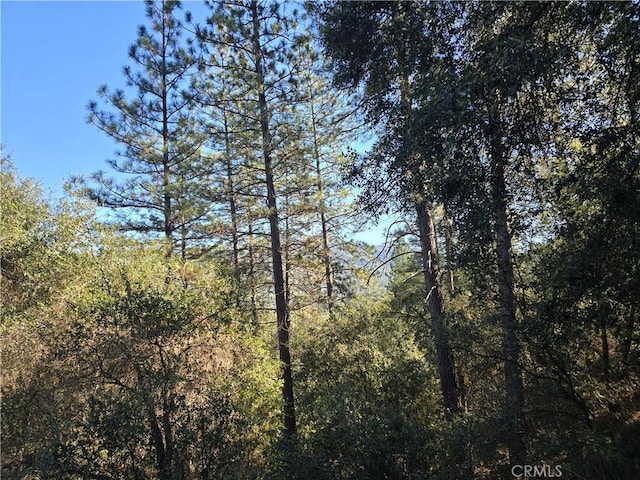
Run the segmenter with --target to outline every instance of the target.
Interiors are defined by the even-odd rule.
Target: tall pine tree
[[[124,148],[109,164],[119,175],[114,179],[99,171],[92,176],[93,183],[84,189],[99,205],[117,210],[117,222],[122,230],[161,236],[165,244],[166,255],[171,255],[178,247],[182,256],[186,256],[189,241],[200,236],[198,232],[207,215],[208,205],[204,198],[202,186],[206,181],[207,169],[201,156],[201,148],[204,138],[196,126],[188,80],[195,67],[194,53],[187,50],[182,39],[183,26],[177,15],[181,2],[168,0],[156,1],[148,0],[146,4],[146,14],[151,28],[140,26],[137,41],[130,49],[129,56],[138,70],[128,66],[123,69],[128,89],[110,91],[105,85],[97,91],[109,110],[101,110],[97,102],[89,103],[89,120]],[[128,100],[129,91],[134,97]]]

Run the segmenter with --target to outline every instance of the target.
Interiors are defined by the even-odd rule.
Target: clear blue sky
[[[1,12],[1,140],[21,175],[38,178],[55,195],[60,194],[63,181],[72,174],[88,174],[100,168],[106,168],[105,160],[112,155],[116,147],[111,140],[93,126],[86,123],[88,100],[97,98],[96,87],[105,83],[113,87],[123,86],[122,68],[127,62],[128,45],[135,41],[137,25],[144,23],[144,6],[142,2],[38,2],[1,0],[0,4]]]
[[[87,112],[86,105],[92,99],[97,99],[96,90],[103,83],[114,89],[125,87],[122,67],[128,63],[128,48],[136,39],[138,26],[146,23],[144,1],[0,1],[1,27],[1,110],[0,139],[22,177],[35,177],[55,196],[61,195],[63,182],[71,175],[87,175],[99,169],[107,170],[106,159],[112,157],[117,147],[108,137],[94,126],[86,123]],[[182,3],[185,10],[203,10],[202,2],[188,1]]]
[[[0,140],[22,177],[35,177],[54,196],[62,196],[64,181],[73,175],[88,175],[99,169],[108,170],[107,159],[112,158],[118,146],[102,132],[86,122],[88,101],[97,100],[96,89],[104,83],[113,89],[125,87],[122,69],[128,62],[128,48],[136,39],[138,26],[146,23],[144,1],[14,1],[0,0],[1,30],[1,98]],[[183,1],[183,9],[193,11],[195,21],[203,21],[204,6],[202,1]],[[374,243],[380,243],[380,229],[374,229],[375,233],[356,236]]]

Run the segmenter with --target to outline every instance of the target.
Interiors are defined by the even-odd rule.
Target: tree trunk
[[[444,300],[441,289],[434,221],[430,207],[424,197],[424,191],[416,191],[419,199],[415,203],[420,237],[422,264],[425,283],[426,301],[430,312],[434,342],[437,358],[440,381],[446,415],[450,417],[460,411],[460,405],[457,392],[454,360],[444,322]],[[410,70],[405,57],[404,44],[398,51],[399,77],[399,85],[402,114],[405,118],[406,142],[411,145],[412,140],[411,135],[415,134],[413,122],[412,93],[410,78]],[[398,25],[403,25],[406,4],[400,2],[394,4],[394,19]],[[423,190],[419,187],[413,187],[419,190]]]
[[[166,38],[165,30],[166,26],[165,10],[163,1],[162,26],[162,53],[161,74],[163,82],[162,85],[162,126],[163,158],[162,162],[163,168],[163,205],[164,223],[165,249],[165,256],[170,257],[173,252],[173,240],[172,211],[170,186],[171,180],[171,168],[169,154],[169,125],[168,102],[167,93]]]
[[[165,447],[164,436],[160,427],[153,402],[152,398],[147,398],[146,403],[147,415],[149,423],[151,435],[151,439],[155,449],[156,457],[156,467],[158,470],[158,475],[160,480],[171,480],[171,474]]]
[[[441,289],[437,259],[437,251],[433,218],[430,207],[422,200],[416,206],[420,238],[422,262],[425,282],[426,299],[430,313],[435,347],[436,350],[441,387],[445,409],[449,416],[460,412],[460,404],[457,391],[454,359],[444,321],[444,301]]]
[[[523,464],[526,456],[526,447],[524,439],[524,390],[520,360],[520,346],[517,332],[516,305],[514,290],[514,280],[511,236],[508,224],[508,196],[505,177],[506,154],[502,141],[502,130],[495,124],[491,138],[491,156],[492,193],[499,290],[499,314],[501,322],[506,394],[505,414],[508,428],[507,441],[511,464]]]
[[[444,212],[443,218],[443,222],[447,271],[448,289],[450,298],[453,298],[455,290],[455,280],[453,264],[453,236],[451,219],[448,216],[446,208],[443,208]],[[462,370],[455,368],[456,378],[456,383],[458,398],[458,403],[462,411],[466,413],[468,412],[468,408],[465,376]]]
[[[177,480],[178,473],[174,467],[174,448],[172,426],[170,415],[171,409],[171,403],[167,392],[163,392],[163,405],[162,422],[164,435],[165,453],[165,466],[167,477],[173,480]]]
[[[328,228],[326,216],[326,207],[319,149],[318,144],[315,109],[314,108],[313,98],[311,95],[310,103],[312,128],[314,147],[314,152],[316,172],[317,186],[320,198],[320,213],[323,255],[323,259],[325,271],[325,278],[327,302],[330,317],[333,313],[333,284],[331,260],[331,255],[328,238]]]
[[[253,30],[253,51],[258,85],[258,101],[262,139],[262,145],[267,193],[268,218],[270,227],[272,262],[277,319],[277,328],[279,348],[279,355],[282,366],[283,425],[285,433],[292,435],[296,433],[296,424],[289,339],[290,319],[286,296],[278,215],[276,194],[273,175],[271,154],[272,144],[269,126],[269,114],[267,106],[260,40],[260,21],[258,15],[257,1],[253,0],[250,5]]]
[[[290,204],[289,203],[289,197],[287,193],[284,194],[284,210],[285,214],[284,225],[284,247],[282,248],[284,253],[284,265],[285,287],[285,302],[290,310],[291,304],[290,302],[291,298],[290,271],[291,273],[290,254],[291,241],[290,234],[290,223],[291,219],[289,215]]]
[[[224,133],[225,153],[227,193],[230,211],[231,221],[232,248],[233,254],[233,272],[238,288],[241,282],[239,260],[239,249],[238,226],[236,200],[231,153],[230,137],[228,124],[227,111],[223,108],[223,121]],[[240,295],[238,295],[236,301],[238,308],[240,305]]]

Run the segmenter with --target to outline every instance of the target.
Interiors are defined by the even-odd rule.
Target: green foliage
[[[291,467],[297,478],[422,478],[438,469],[438,436],[443,424],[437,408],[437,376],[423,361],[420,349],[416,346],[413,335],[403,322],[392,316],[382,302],[359,298],[337,311],[335,318],[305,322],[303,327],[296,330],[296,357],[301,360],[295,371],[300,420],[304,427],[300,433],[297,455]]]
[[[565,477],[621,479],[638,477],[639,396],[640,226],[638,3],[553,3],[333,2],[314,6],[322,21],[324,52],[314,51],[305,20],[290,4],[212,1],[207,25],[195,27],[200,44],[183,42],[176,2],[147,3],[150,27],[142,28],[130,55],[141,71],[124,70],[135,97],[103,89],[101,94],[112,109],[104,112],[91,104],[92,120],[126,149],[112,167],[136,178],[121,184],[96,175],[101,187],[91,192],[106,205],[138,209],[123,225],[141,234],[135,237],[118,235],[95,220],[93,208],[75,197],[51,204],[35,180],[21,178],[3,153],[0,171],[0,228],[2,379],[2,477],[10,479],[215,479],[224,478],[377,479],[510,477],[508,437],[515,425],[506,414],[505,357],[499,286],[504,273],[496,262],[498,241],[510,243],[506,258],[513,270],[513,293],[525,400],[521,431],[530,464],[560,465]],[[393,207],[404,215],[426,201],[435,219],[437,245],[428,253],[453,275],[442,286],[444,335],[456,358],[455,380],[464,404],[457,415],[445,416],[424,282],[424,256],[413,232],[395,232],[390,274],[381,281],[366,269],[375,248],[343,239],[352,222],[353,195],[338,175],[348,166],[362,189],[362,203],[378,212]],[[264,152],[270,156],[281,234],[286,315],[290,315],[291,341],[274,338],[269,225],[276,209],[266,205]],[[298,433],[284,436],[280,346],[291,350]],[[359,113],[380,130],[372,151],[345,161],[341,153]],[[183,258],[162,255],[166,245],[150,231],[168,234]],[[343,96],[328,85],[328,73],[354,96]],[[495,216],[497,202],[504,202],[505,220]],[[505,180],[503,195],[496,196],[496,178]],[[264,93],[266,120],[257,114]],[[258,13],[260,28],[254,32],[252,10]],[[163,106],[176,116],[162,119]]]
[[[20,362],[21,324],[5,326],[3,360],[5,368],[3,386],[3,476],[21,478],[28,473],[43,478],[216,478],[232,475],[248,476],[253,464],[264,462],[255,454],[269,446],[277,404],[277,386],[262,379],[275,367],[264,347],[236,328],[239,316],[232,303],[231,283],[210,265],[206,269],[164,259],[153,247],[144,249],[129,242],[94,236],[91,250],[73,252],[88,268],[67,272],[66,288],[69,293],[59,302],[40,305],[41,320],[30,328],[31,345],[21,345],[31,355],[26,363]],[[242,373],[242,389],[232,387]],[[249,424],[256,433],[248,434]]]
[[[78,259],[77,248],[85,242],[84,233],[91,228],[89,221],[93,212],[91,207],[83,202],[73,198],[61,201],[55,206],[50,205],[38,183],[31,179],[23,179],[19,177],[9,159],[2,156],[0,167],[0,195],[2,199],[2,220],[0,224],[0,261],[2,269],[2,306],[3,326],[7,327],[15,321],[24,321],[35,316],[31,312],[37,311],[37,307],[54,300],[67,283],[69,273],[76,267],[73,263]]]
[[[637,59],[638,5],[632,2],[618,5],[469,3],[452,6],[438,3],[332,2],[320,6],[323,40],[338,83],[351,89],[362,87],[369,119],[385,126],[375,147],[366,155],[353,157],[352,173],[364,191],[364,204],[372,209],[386,208],[389,197],[402,205],[420,192],[445,205],[454,222],[453,250],[446,260],[458,270],[447,308],[454,348],[466,390],[467,407],[474,417],[468,424],[471,454],[478,476],[499,471],[507,424],[498,414],[505,395],[497,367],[511,356],[499,348],[500,332],[499,301],[514,293],[514,323],[524,354],[515,360],[524,373],[526,404],[522,404],[531,458],[551,458],[578,466],[584,455],[572,446],[589,437],[596,458],[608,442],[620,449],[616,434],[592,435],[587,430],[615,412],[633,426],[637,403],[621,401],[617,393],[636,379],[638,290],[637,245],[638,102]],[[407,258],[404,266],[398,262],[391,284],[393,310],[419,326],[423,308],[411,277],[415,268]],[[584,474],[621,476],[624,455],[609,463],[576,469]],[[545,446],[544,438],[551,431],[559,441]],[[628,425],[615,427],[627,432]]]

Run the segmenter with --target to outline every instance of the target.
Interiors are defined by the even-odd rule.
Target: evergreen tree
[[[208,27],[200,29],[199,35],[202,40],[216,48],[228,47],[233,62],[226,67],[234,70],[234,75],[246,84],[244,94],[245,102],[250,105],[247,128],[259,134],[260,142],[255,150],[262,162],[261,169],[263,188],[261,194],[266,202],[266,216],[269,226],[268,234],[271,242],[271,259],[280,359],[282,363],[284,430],[289,434],[295,434],[296,428],[290,350],[289,343],[290,315],[286,289],[280,214],[274,172],[280,163],[286,161],[278,147],[283,140],[286,106],[297,101],[295,89],[289,80],[296,74],[291,49],[301,41],[296,29],[295,17],[283,15],[283,7],[277,3],[265,4],[253,0],[248,2],[211,4],[212,14],[208,20]]]
[[[89,104],[89,120],[125,149],[118,155],[122,158],[109,161],[110,167],[121,175],[113,179],[100,172],[94,174],[93,181],[98,185],[85,187],[86,193],[101,205],[117,210],[118,223],[122,230],[163,236],[168,256],[178,247],[181,255],[186,256],[188,242],[198,239],[200,226],[206,220],[208,205],[204,198],[203,185],[207,180],[207,168],[201,155],[203,137],[197,130],[192,109],[192,94],[187,91],[189,76],[194,70],[195,60],[193,52],[186,49],[182,41],[183,26],[177,15],[181,4],[176,1],[164,0],[157,2],[149,0],[146,4],[146,13],[151,29],[141,25],[138,34],[138,41],[130,47],[129,56],[141,71],[136,71],[128,66],[124,68],[127,86],[135,95],[135,99],[127,100],[125,90],[110,91],[105,85],[97,92],[112,110],[100,110],[96,101]]]

